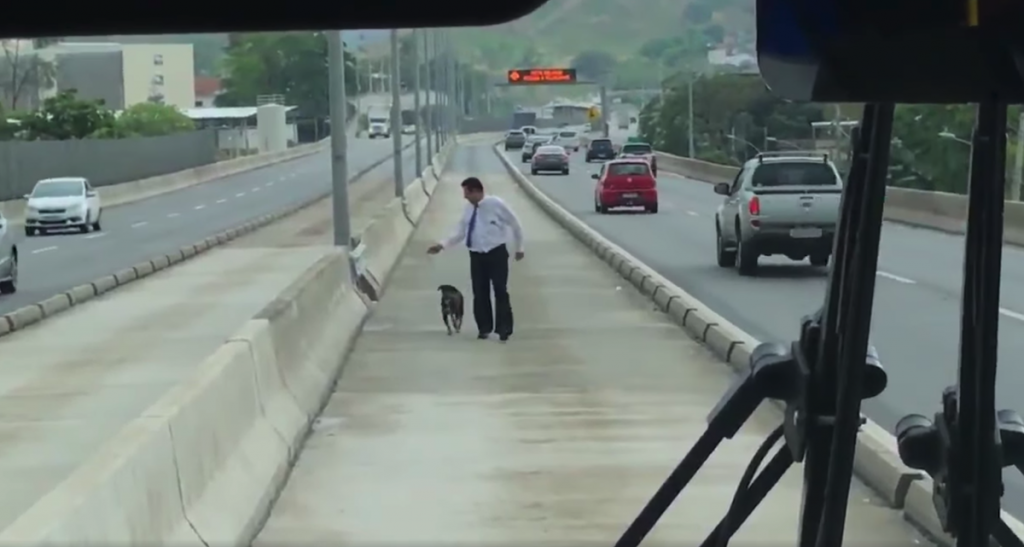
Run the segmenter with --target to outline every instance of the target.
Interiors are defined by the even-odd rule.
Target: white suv
[[[80,177],[65,177],[41,180],[37,182],[31,194],[26,195],[25,235],[31,236],[53,230],[73,228],[85,233],[91,230],[99,231],[102,210],[98,193],[89,183],[87,179]]]
[[[560,130],[557,135],[557,143],[568,150],[579,151],[581,144],[579,135],[576,131],[570,130]]]
[[[15,293],[17,289],[18,273],[18,255],[17,246],[14,240],[14,231],[10,225],[10,221],[0,211],[0,295],[5,294],[11,294]]]

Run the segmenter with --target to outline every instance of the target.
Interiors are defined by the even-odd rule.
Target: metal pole
[[[393,28],[390,33],[390,39],[391,61],[390,66],[391,116],[390,122],[393,144],[393,155],[394,181],[395,197],[404,197],[404,181],[402,169],[402,122],[401,118],[402,110],[400,91],[400,70],[398,30]]]
[[[1021,196],[1022,184],[1024,181],[1024,106],[1018,120],[1016,150],[1015,157],[1015,164],[1010,193],[1010,201],[1020,201]]]
[[[429,41],[430,29],[423,31],[423,55],[425,68],[426,84],[425,107],[423,119],[426,127],[425,133],[426,143],[426,151],[428,156],[433,154],[432,141],[432,133],[433,133],[431,109],[431,96],[434,87],[432,75],[432,60],[430,56]]]
[[[602,133],[605,138],[610,138],[610,110],[608,102],[607,89],[607,85],[601,85],[599,89],[601,106],[601,115],[600,117],[602,125]]]
[[[340,31],[327,31],[328,53],[330,121],[331,125],[332,177],[333,202],[332,207],[334,235],[335,246],[348,247],[351,243],[351,230],[349,212],[346,125],[347,103],[345,85],[344,49]]]
[[[688,83],[688,157],[692,159],[695,158],[695,146],[694,109],[693,92],[695,76],[691,73]]]
[[[457,102],[457,96],[455,98],[458,67],[455,58],[449,32],[445,32],[445,44],[449,59],[449,73],[448,84],[449,110],[448,139],[454,137],[457,133],[457,112],[456,108]]]
[[[418,43],[418,31],[413,29],[411,39],[411,51],[413,63],[413,77],[414,109],[415,133],[414,131],[416,176],[419,176],[423,170],[423,154],[421,144],[421,104],[420,95],[421,91],[420,84],[420,63]]]

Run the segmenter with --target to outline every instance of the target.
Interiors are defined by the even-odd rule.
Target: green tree
[[[725,30],[723,26],[719,24],[710,24],[702,29],[702,33],[707,42],[718,44],[722,43],[725,38]]]
[[[114,127],[119,137],[140,136],[146,137],[153,136],[158,136],[191,131],[195,131],[195,122],[173,106],[151,103],[141,103],[129,107],[118,116]]]
[[[216,106],[254,106],[258,95],[282,94],[290,105],[297,106],[300,113],[307,116],[326,117],[329,113],[329,95],[326,36],[320,32],[297,32],[245,33],[230,35],[224,65],[226,76],[223,81],[224,92],[216,98]],[[346,81],[346,91],[353,95],[356,91],[355,58],[346,51],[345,61]]]
[[[574,57],[570,63],[570,66],[578,71],[578,74],[584,78],[602,81],[614,70],[617,64],[617,60],[610,53],[600,50],[588,50],[580,53]]]
[[[704,25],[711,21],[714,11],[709,5],[700,0],[694,0],[687,4],[683,11],[683,21],[684,25]]]
[[[90,138],[112,129],[115,123],[115,116],[111,111],[105,108],[102,100],[84,100],[77,98],[77,90],[71,89],[59,93],[55,96],[46,99],[39,110],[23,113],[18,118],[25,140],[65,140]]]
[[[668,50],[675,46],[675,40],[672,38],[664,37],[651,39],[644,43],[640,48],[638,52],[641,56],[651,61],[660,61]]]

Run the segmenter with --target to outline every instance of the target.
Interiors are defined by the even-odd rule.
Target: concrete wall
[[[162,96],[164,104],[172,105],[182,109],[194,108],[196,103],[193,48],[192,44],[129,44],[123,46],[123,77],[126,107],[147,101],[154,96]]]
[[[142,179],[213,163],[216,159],[216,136],[213,130],[207,130],[166,136],[114,140],[22,141],[0,141],[0,201],[18,198],[31,190],[36,181],[49,177],[66,176],[82,176],[88,178],[95,187]]]
[[[57,92],[76,89],[78,98],[86,100],[103,100],[106,107],[113,110],[122,110],[125,106],[125,93],[122,76],[123,70],[122,55],[120,51],[95,51],[55,55]]]

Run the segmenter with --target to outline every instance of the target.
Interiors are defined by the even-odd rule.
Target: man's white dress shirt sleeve
[[[515,252],[524,252],[524,236],[522,226],[517,216],[503,199],[495,197],[494,202],[497,213],[502,219],[512,230],[515,248]]]

